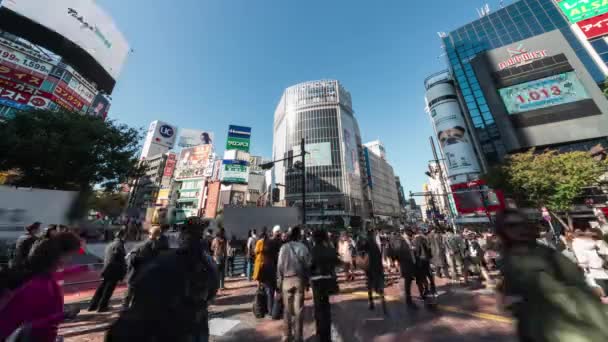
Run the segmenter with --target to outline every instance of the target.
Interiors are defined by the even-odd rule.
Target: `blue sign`
[[[167,138],[171,138],[174,134],[174,129],[170,126],[167,125],[163,125],[159,127],[159,132],[163,137]]]
[[[26,110],[31,109],[31,107],[27,105],[16,102],[11,100],[0,98],[0,104],[15,108],[21,110]]]
[[[238,160],[223,160],[222,163],[226,165],[234,165],[249,166],[249,162],[248,161]]]
[[[246,127],[233,125],[229,125],[228,136],[228,137],[245,138],[250,138],[251,134],[251,129],[250,127]]]

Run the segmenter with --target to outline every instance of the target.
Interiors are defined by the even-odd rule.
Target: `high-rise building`
[[[373,153],[383,159],[386,160],[386,153],[384,145],[380,140],[376,140],[363,144],[363,146],[369,149],[369,151]]]
[[[366,146],[383,146],[376,144],[364,144],[363,150],[366,167],[366,171],[368,179],[367,185],[370,195],[371,203],[370,212],[376,223],[384,222],[395,225],[399,223],[399,219],[402,213],[399,198],[398,190],[396,186],[394,172],[392,167],[384,157],[384,148],[380,149],[376,149],[378,154]]]
[[[105,118],[108,113],[111,99],[110,95],[121,72],[130,50],[127,42],[123,35],[116,27],[112,18],[93,1],[43,0],[20,0],[18,1],[0,1],[0,95],[0,117],[13,115],[17,111],[38,109],[51,110],[66,110]]]
[[[307,222],[311,224],[320,224],[327,220],[337,220],[339,216],[349,226],[352,217],[364,218],[367,214],[363,180],[366,178],[362,163],[363,157],[359,127],[353,111],[350,93],[337,80],[321,80],[301,83],[290,87],[285,90],[275,111],[273,145],[273,160],[281,159],[299,155],[301,140],[305,140],[305,150],[314,152],[306,158],[306,196]],[[286,185],[285,199],[287,206],[302,206],[302,168],[299,157],[293,159],[277,163],[275,167],[276,182]]]

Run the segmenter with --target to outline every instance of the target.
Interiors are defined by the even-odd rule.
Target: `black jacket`
[[[322,245],[316,244],[312,249],[311,253],[312,257],[311,276],[328,275],[335,275],[335,268],[339,261],[337,253],[335,249],[330,246],[326,245]]]
[[[281,238],[267,238],[265,241],[263,251],[262,250],[263,258],[263,263],[261,266],[259,278],[260,282],[265,284],[274,285],[277,280],[277,271],[278,257],[282,244]]]
[[[12,263],[12,267],[22,267],[24,266],[29,254],[32,247],[38,238],[36,236],[28,234],[24,234],[16,240],[15,253]]]
[[[410,247],[407,241],[402,237],[400,237],[399,256],[399,263],[401,272],[401,276],[405,278],[408,277],[415,277],[417,273],[416,265],[416,261],[414,251],[414,246]],[[412,246],[414,243],[412,240]]]
[[[138,245],[131,251],[129,253],[127,257],[127,283],[131,285],[137,274],[142,268],[156,257],[158,256],[159,252],[157,247],[158,245],[155,240],[146,240],[146,241]]]
[[[120,239],[116,239],[107,246],[105,251],[104,266],[102,270],[101,275],[104,279],[113,280],[122,280],[126,274],[127,268],[125,258],[126,254],[124,245],[124,241]]]

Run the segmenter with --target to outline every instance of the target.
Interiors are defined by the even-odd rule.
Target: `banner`
[[[499,93],[509,114],[515,114],[582,100],[591,98],[573,70],[569,72],[563,73],[516,85],[499,89]]]
[[[109,101],[103,94],[99,93],[98,93],[91,105],[87,113],[88,115],[99,116],[103,117],[104,119],[107,117],[110,105]]]
[[[183,147],[190,147],[207,144],[212,144],[213,142],[214,136],[212,132],[205,131],[201,130],[191,129],[180,129],[180,137],[178,141],[178,146]]]
[[[584,33],[588,40],[608,34],[608,13],[604,13],[606,14],[599,15],[589,19],[583,20],[577,23],[582,32]]]
[[[40,75],[36,75],[26,72],[22,71],[18,69],[12,64],[8,63],[4,61],[0,61],[0,76],[13,80],[29,84],[36,87],[40,87],[45,79],[46,78]]]
[[[557,2],[561,10],[571,23],[576,23],[582,20],[590,18],[608,12],[608,0],[563,0]]]
[[[180,179],[200,177],[204,177],[206,170],[210,163],[210,159],[212,154],[212,145],[202,145],[194,147],[182,149],[175,173],[175,179]]]
[[[247,162],[242,161],[224,160],[223,163],[222,174],[221,179],[223,183],[248,183],[248,169]]]
[[[51,63],[26,54],[18,50],[16,46],[8,45],[4,39],[0,39],[0,60],[3,64],[13,68],[17,71],[32,75],[43,80],[50,73],[53,68],[53,64]]]
[[[231,137],[229,136],[227,140],[226,149],[227,150],[240,150],[245,152],[249,152],[250,144],[250,139],[248,138],[241,138]]]

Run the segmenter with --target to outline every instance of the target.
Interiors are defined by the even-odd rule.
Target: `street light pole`
[[[301,182],[302,188],[302,221],[303,229],[306,224],[306,199],[305,188],[306,184],[305,163],[305,154],[306,156],[305,147],[305,140],[303,137],[301,140],[300,152],[301,150],[302,168],[302,184]]]

